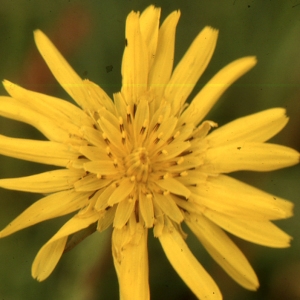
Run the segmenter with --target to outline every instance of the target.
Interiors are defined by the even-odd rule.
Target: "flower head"
[[[121,299],[149,299],[147,241],[148,229],[152,228],[171,264],[197,297],[203,299],[221,299],[221,294],[216,284],[193,255],[184,240],[185,235],[180,226],[184,221],[210,254],[232,278],[245,288],[255,290],[258,286],[257,277],[243,254],[227,235],[225,231],[257,244],[273,247],[285,247],[289,245],[290,237],[273,224],[272,220],[286,218],[292,215],[292,203],[261,191],[224,174],[240,170],[269,171],[297,164],[299,160],[299,153],[293,149],[265,142],[281,130],[287,123],[284,109],[274,108],[238,119],[209,133],[217,124],[203,119],[225,90],[236,80],[256,64],[255,57],[246,57],[236,60],[219,71],[195,97],[189,106],[186,100],[209,62],[215,49],[218,31],[206,26],[197,36],[177,66],[173,69],[175,30],[180,15],[179,11],[172,12],[159,28],[160,9],[150,6],[141,14],[132,11],[126,19],[126,43],[122,64],[122,90],[113,95],[113,100],[98,86],[90,81],[81,79],[68,64],[51,42],[41,31],[35,31],[34,35],[38,49],[57,80],[78,105],[56,98],[24,89],[7,81],[3,83],[10,97],[1,96],[0,115],[31,124],[44,134],[48,141],[20,139],[0,135],[0,153],[17,158],[57,166],[56,170],[26,177],[0,180],[2,188],[49,194],[32,205],[0,232],[3,237],[40,222],[73,212],[77,212],[39,251],[32,265],[32,275],[39,280],[45,280],[55,267],[68,244],[68,237],[93,225],[100,232],[113,225],[112,252],[120,286]]]

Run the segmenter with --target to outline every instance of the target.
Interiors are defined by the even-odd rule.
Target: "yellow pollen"
[[[147,151],[144,147],[140,147],[135,149],[125,158],[124,163],[125,163],[126,175],[131,178],[134,177],[137,182],[147,182],[148,176],[151,170],[150,166],[150,162]]]

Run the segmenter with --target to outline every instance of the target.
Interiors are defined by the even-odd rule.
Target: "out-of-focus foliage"
[[[275,1],[216,0],[206,1],[158,0],[154,3],[147,0],[65,0],[61,1],[19,0],[2,0],[0,7],[0,76],[31,89],[70,99],[51,76],[35,48],[32,32],[38,27],[51,38],[81,77],[88,78],[100,85],[111,95],[119,90],[121,82],[120,67],[125,42],[124,37],[125,18],[131,10],[142,10],[152,3],[162,8],[162,19],[173,10],[181,9],[181,16],[177,32],[175,65],[179,60],[196,35],[206,24],[218,28],[220,32],[217,48],[208,69],[200,80],[195,90],[199,90],[212,75],[232,60],[249,55],[257,55],[258,65],[241,79],[225,93],[208,117],[221,125],[235,118],[271,107],[285,107],[291,119],[287,127],[273,141],[300,149],[299,133],[300,129],[300,4],[299,0]],[[17,233],[0,241],[0,299],[44,299],[71,300],[118,299],[118,286],[111,259],[109,230],[106,234],[95,233],[63,257],[55,271],[45,282],[39,283],[30,277],[31,262],[39,249],[66,220],[62,218],[40,224]],[[187,240],[193,251],[219,285],[226,299],[270,299],[300,299],[299,283],[300,277],[300,213],[299,184],[300,172],[299,167],[263,174],[239,172],[235,176],[258,187],[295,202],[295,217],[281,222],[280,226],[294,237],[291,248],[279,250],[269,249],[234,239],[246,254],[259,276],[261,288],[255,293],[244,290],[231,280],[205,252],[190,233]],[[150,280],[152,299],[195,299],[167,261],[159,244],[149,233]],[[1,228],[41,196],[0,189],[0,224]],[[15,177],[45,171],[46,167],[0,156],[0,177]],[[0,118],[0,134],[28,138],[43,138],[37,131],[23,124]],[[7,94],[1,86],[0,91],[2,95]]]

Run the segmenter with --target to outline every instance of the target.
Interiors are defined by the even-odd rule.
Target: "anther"
[[[183,156],[188,155],[194,152],[190,150],[187,150],[183,152],[179,155]]]
[[[106,147],[106,152],[109,157],[112,158],[113,156],[111,152],[111,151],[110,147]]]
[[[130,124],[132,123],[131,114],[130,110],[130,106],[129,105],[126,107],[127,113],[126,111],[127,115],[127,123]]]
[[[156,131],[157,131],[161,124],[163,119],[163,117],[164,116],[160,115],[157,122],[153,128],[154,133]]]
[[[110,143],[109,139],[108,139],[106,134],[104,133],[103,132],[102,136],[107,145],[110,145]]]
[[[174,136],[171,136],[167,141],[166,143],[169,144],[175,139]]]
[[[117,158],[116,160],[115,158],[113,163],[115,168],[119,167],[118,166],[118,163]]]
[[[155,144],[157,144],[160,140],[163,135],[163,132],[160,132],[157,137],[153,142]]]
[[[119,117],[119,124],[120,132],[122,133],[124,130],[123,118],[121,117]]]
[[[143,135],[144,134],[146,130],[147,120],[144,120],[143,126],[142,127],[140,131],[140,134]]]
[[[122,133],[122,144],[124,145],[126,142],[126,134],[124,130]]]

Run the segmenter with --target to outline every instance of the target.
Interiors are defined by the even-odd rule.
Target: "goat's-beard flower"
[[[186,100],[211,59],[217,40],[218,31],[207,26],[200,32],[173,71],[175,30],[180,14],[179,10],[171,13],[159,28],[160,9],[150,6],[141,14],[132,11],[126,19],[126,43],[122,64],[122,90],[113,95],[113,100],[98,86],[90,81],[81,79],[69,65],[50,41],[41,31],[35,31],[34,35],[38,49],[59,83],[76,102],[78,107],[63,100],[27,90],[4,80],[4,85],[10,97],[1,96],[0,115],[30,124],[43,133],[48,141],[22,139],[0,136],[0,153],[12,157],[57,166],[56,170],[26,177],[0,180],[0,187],[38,193],[48,194],[32,205],[1,231],[1,238],[31,225],[74,212],[77,212],[39,251],[32,265],[32,275],[40,281],[46,279],[55,267],[68,244],[68,237],[93,226],[100,232],[112,226],[112,253],[119,282],[121,299],[149,299],[147,239],[148,231],[151,227],[172,266],[199,299],[221,299],[221,294],[216,284],[189,250],[181,225],[184,221],[210,254],[230,276],[246,289],[255,290],[258,286],[258,280],[247,259],[227,235],[226,231],[251,242],[271,247],[285,247],[289,245],[290,237],[270,221],[292,216],[292,204],[241,182],[225,174],[240,170],[269,171],[297,164],[299,160],[299,153],[293,149],[265,142],[279,132],[287,123],[284,109],[274,108],[238,119],[209,133],[217,124],[203,119],[225,90],[236,80],[256,64],[255,57],[245,57],[228,64],[210,80],[188,105]]]

